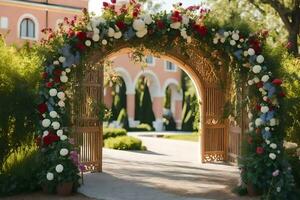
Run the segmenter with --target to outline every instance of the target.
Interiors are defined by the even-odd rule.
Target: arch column
[[[152,108],[155,115],[156,120],[153,123],[153,125],[156,131],[163,131],[163,107],[164,97],[162,96],[154,96],[153,99]]]
[[[127,111],[129,126],[132,127],[136,127],[139,123],[139,121],[134,120],[135,116],[135,92],[134,92],[131,91],[126,93],[127,105]]]

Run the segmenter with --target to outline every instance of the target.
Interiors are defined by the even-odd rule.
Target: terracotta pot
[[[247,191],[249,196],[258,196],[259,195],[257,190],[253,184],[252,183],[248,183],[247,186]]]
[[[71,195],[73,186],[73,183],[72,182],[68,182],[66,183],[62,183],[57,186],[56,191],[58,195],[62,196],[66,196]]]

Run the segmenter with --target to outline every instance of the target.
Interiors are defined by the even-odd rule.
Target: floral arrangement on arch
[[[281,87],[282,80],[275,77],[267,67],[268,63],[264,56],[263,42],[268,32],[261,32],[253,34],[248,34],[238,30],[228,30],[218,27],[214,27],[206,20],[210,11],[200,6],[191,6],[184,9],[181,3],[174,4],[174,10],[169,13],[164,12],[150,14],[142,10],[142,5],[133,0],[126,3],[119,3],[114,0],[110,2],[104,2],[102,17],[89,15],[85,9],[81,18],[65,19],[57,32],[47,29],[43,32],[48,33],[48,38],[41,43],[46,47],[51,48],[56,45],[58,49],[45,63],[41,91],[41,102],[38,107],[40,115],[40,138],[42,150],[46,156],[46,165],[41,177],[44,184],[61,182],[64,177],[63,173],[68,173],[68,169],[72,169],[74,174],[78,173],[77,166],[78,162],[72,158],[75,157],[74,146],[68,136],[70,129],[64,120],[67,113],[66,105],[69,97],[67,93],[68,83],[72,82],[71,73],[75,67],[79,65],[84,56],[94,49],[113,48],[116,41],[127,41],[140,40],[145,42],[144,38],[152,39],[171,35],[187,46],[194,40],[225,52],[235,59],[239,71],[247,71],[249,94],[247,105],[249,122],[249,132],[247,137],[248,149],[242,160],[244,181],[253,184],[264,193],[264,195],[272,199],[286,199],[293,186],[293,178],[284,157],[283,138],[284,134],[280,130],[279,121],[280,101],[285,95]]]

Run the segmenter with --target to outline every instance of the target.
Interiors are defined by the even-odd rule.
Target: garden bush
[[[34,145],[24,145],[20,147],[6,159],[3,165],[3,169],[0,173],[0,196],[4,196],[27,192],[31,192],[39,189],[39,184],[37,175],[41,168],[42,168],[40,160],[40,155],[37,149]]]
[[[289,163],[291,165],[292,171],[297,188],[300,189],[300,148],[296,143],[288,142],[284,142],[284,146],[286,151]]]
[[[120,136],[125,136],[127,135],[127,131],[125,129],[119,128],[104,128],[103,131],[103,140],[105,140],[109,138],[112,138]]]
[[[129,128],[129,131],[134,132],[150,131],[153,131],[152,125],[151,127],[149,124],[141,123],[143,124],[139,124],[137,127]]]
[[[104,147],[112,149],[123,150],[145,150],[147,149],[143,146],[142,145],[142,141],[139,139],[134,137],[128,136],[119,136],[121,137],[110,138],[105,140],[104,143]]]

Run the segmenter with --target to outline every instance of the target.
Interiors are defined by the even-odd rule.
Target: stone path
[[[98,199],[109,200],[192,200],[215,199],[251,199],[249,198],[242,198],[235,195],[231,192],[232,188],[237,185],[239,177],[238,169],[236,167],[219,164],[199,164],[200,156],[199,143],[183,141],[172,140],[160,138],[146,137],[139,136],[143,141],[149,151],[143,152],[121,151],[104,149],[103,158],[103,173],[90,173],[85,175],[84,180],[84,184],[79,191],[84,195]]]

